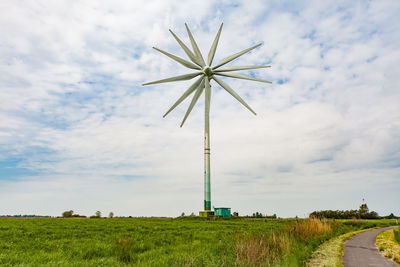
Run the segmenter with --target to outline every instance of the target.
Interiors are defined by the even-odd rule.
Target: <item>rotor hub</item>
[[[205,66],[202,70],[203,73],[210,78],[212,78],[210,77],[214,74],[212,70],[209,66]]]

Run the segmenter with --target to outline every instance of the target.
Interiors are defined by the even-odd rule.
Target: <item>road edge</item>
[[[393,228],[386,231],[384,231],[378,234],[375,238],[375,244],[377,248],[381,255],[399,265],[400,265],[400,244],[394,241],[394,235],[393,231],[397,228]],[[397,253],[398,251],[399,255],[393,255],[393,248]]]
[[[375,228],[370,228],[346,233],[328,240],[319,246],[312,254],[310,260],[306,264],[307,267],[331,266],[332,267],[343,267],[342,260],[344,249],[344,243],[351,238],[356,235],[360,233],[368,231],[379,228],[380,227],[373,227]]]

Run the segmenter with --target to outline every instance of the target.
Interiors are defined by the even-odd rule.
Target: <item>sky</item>
[[[224,23],[214,62],[261,42],[262,46],[226,65],[272,65],[269,69],[238,72],[273,82],[269,84],[229,78],[223,79],[258,113],[256,117],[213,81],[210,122],[211,158],[211,193],[212,207],[229,207],[243,215],[255,212],[283,217],[305,217],[314,210],[335,209],[358,209],[364,198],[370,209],[382,215],[393,213],[400,215],[400,84],[400,38],[399,1],[98,1],[25,1],[5,0],[0,3],[0,188],[0,214],[32,214],[58,216],[67,209],[83,215],[93,215],[98,209],[105,215],[112,211],[117,216],[178,216],[182,213],[197,213],[203,210],[204,93],[183,126],[179,127],[190,101],[186,100],[166,117],[161,117],[194,81],[185,81],[146,86],[141,83],[193,72],[151,48],[154,46],[187,59],[185,54],[168,30],[172,30],[190,47],[184,23],[188,24],[205,58],[220,26]]]

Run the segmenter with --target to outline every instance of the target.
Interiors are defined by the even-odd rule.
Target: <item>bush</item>
[[[68,210],[70,211],[65,211],[62,213],[62,217],[66,218],[74,216],[73,215],[73,210]]]
[[[72,217],[77,218],[86,218],[88,217],[84,215],[74,214],[73,213]]]

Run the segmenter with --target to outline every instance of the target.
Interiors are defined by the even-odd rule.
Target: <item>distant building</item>
[[[223,218],[230,218],[231,216],[231,208],[221,207],[217,207],[219,208],[214,208],[214,216],[219,216]]]

